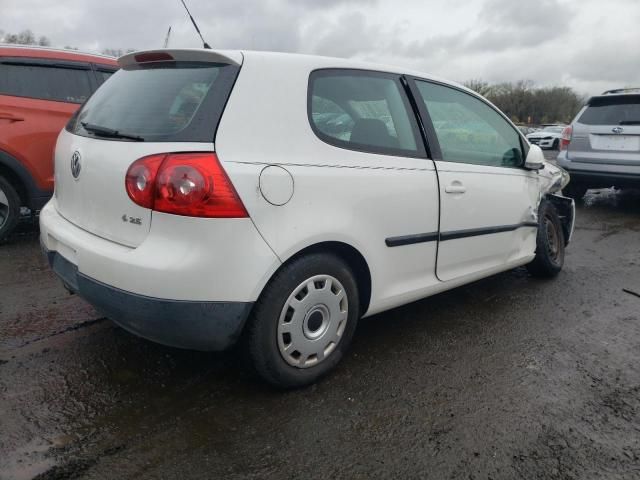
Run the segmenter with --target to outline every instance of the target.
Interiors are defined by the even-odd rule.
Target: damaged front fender
[[[565,241],[565,246],[568,245],[571,240],[575,226],[575,203],[573,199],[557,194],[547,194],[545,197],[549,202],[553,204],[557,211],[562,225]]]
[[[570,181],[570,175],[562,168],[549,162],[545,162],[545,168],[539,172],[540,190],[540,195],[538,207],[541,201],[545,199],[554,205],[561,221],[566,245],[568,245],[572,237],[575,226],[575,203],[573,199],[563,196],[562,191]]]

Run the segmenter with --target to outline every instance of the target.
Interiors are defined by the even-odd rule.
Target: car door
[[[413,78],[412,87],[432,148],[440,189],[440,229],[437,263],[437,275],[440,280],[447,281],[481,273],[489,274],[529,260],[535,251],[537,219],[538,187],[538,173],[523,169],[526,144],[517,130],[502,114],[480,98],[460,89],[433,82]]]

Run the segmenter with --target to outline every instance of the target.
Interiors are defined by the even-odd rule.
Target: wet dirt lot
[[[592,192],[578,208],[577,228],[561,275],[553,281],[535,280],[521,268],[361,321],[351,352],[334,374],[312,388],[286,393],[272,391],[247,374],[237,353],[209,354],[165,348],[134,337],[103,318],[76,296],[68,296],[40,256],[36,230],[27,226],[0,249],[0,479],[295,478],[634,479],[640,478],[640,298],[622,290],[640,291],[640,192]]]

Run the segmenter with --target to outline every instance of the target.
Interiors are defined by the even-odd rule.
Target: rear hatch
[[[103,84],[71,120],[59,137],[55,153],[56,208],[61,215],[79,227],[96,235],[124,245],[135,247],[144,241],[151,227],[152,210],[139,206],[130,199],[125,188],[125,179],[128,168],[137,159],[153,154],[175,152],[214,151],[214,136],[225,105],[242,62],[242,54],[197,50],[164,50],[133,53],[118,59],[121,69]]]
[[[635,166],[640,165],[640,95],[630,94],[606,95],[591,98],[588,104],[578,116],[573,125],[572,137],[568,149],[568,157],[571,161],[584,163]]]

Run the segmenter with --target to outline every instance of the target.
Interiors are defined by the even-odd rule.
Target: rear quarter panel
[[[426,159],[385,156],[342,149],[326,144],[315,136],[307,118],[307,88],[309,73],[316,68],[337,66],[319,59],[307,65],[296,63],[295,68],[283,69],[282,63],[270,64],[268,56],[253,57],[247,55],[220,124],[216,139],[216,150],[258,230],[281,260],[285,261],[306,247],[328,241],[343,242],[357,249],[367,261],[372,277],[372,292],[368,315],[419,298],[429,286],[438,283],[435,274],[437,241],[390,248],[384,242],[389,237],[438,231],[438,187],[433,161]],[[268,165],[279,165],[289,170],[294,182],[294,193],[290,201],[282,206],[272,205],[263,198],[259,186],[260,172]]]

